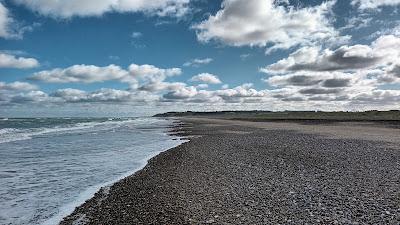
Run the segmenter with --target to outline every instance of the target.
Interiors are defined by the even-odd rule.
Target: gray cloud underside
[[[364,45],[343,46],[333,51],[329,49],[321,50],[321,47],[303,47],[292,53],[287,57],[277,62],[262,69],[263,72],[270,73],[282,73],[302,71],[354,71],[360,69],[366,69],[389,65],[395,63],[400,55],[400,38],[393,35],[383,35],[374,41],[370,46]]]

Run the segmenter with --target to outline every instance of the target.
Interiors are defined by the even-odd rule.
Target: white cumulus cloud
[[[4,104],[13,103],[23,103],[28,102],[43,101],[47,100],[47,94],[39,90],[37,86],[26,82],[21,82],[17,81],[15,82],[8,83],[2,82],[0,82],[0,105],[6,103]]]
[[[10,16],[8,11],[0,1],[0,37],[4,38],[8,38],[10,35],[10,27],[13,20]]]
[[[65,69],[59,68],[37,72],[32,75],[30,79],[37,80],[52,83],[62,83],[81,82],[86,83],[101,82],[111,80],[117,80],[127,76],[128,72],[122,69],[118,66],[112,64],[108,66],[102,67],[91,65],[74,65]]]
[[[130,75],[134,77],[134,78],[147,80],[151,81],[151,82],[164,80],[167,77],[173,76],[180,75],[182,72],[180,68],[171,68],[165,69],[159,68],[153,65],[143,64],[145,65],[130,64],[129,69]]]
[[[211,40],[216,40],[229,45],[238,46],[259,46],[263,47],[269,44],[274,45],[269,50],[281,48],[288,48],[297,45],[303,45],[326,39],[330,39],[339,35],[328,18],[331,8],[335,1],[329,1],[314,7],[299,8],[287,7],[277,4],[272,0],[223,0],[222,7],[215,15],[211,15],[207,20],[193,26],[197,33],[197,37],[200,41],[207,42]]]
[[[352,4],[357,6],[361,9],[375,9],[382,6],[393,6],[400,5],[400,0],[352,0]]]
[[[14,19],[10,12],[4,5],[1,0],[0,3],[0,38],[9,39],[22,39],[25,32],[31,31],[36,27],[41,25],[38,23],[34,23],[30,25],[24,26],[20,23]]]
[[[169,77],[180,75],[182,72],[180,68],[166,68],[168,69],[159,68],[153,65],[144,64],[144,65],[131,64],[128,69],[124,69],[119,66],[112,64],[107,66],[101,67],[93,65],[75,65],[65,68],[58,68],[36,72],[29,78],[32,80],[36,80],[51,83],[89,83],[102,82],[114,80],[124,83],[128,83],[131,89],[138,89],[149,91],[154,91],[170,89],[178,85],[182,85],[182,83],[170,83],[163,81]]]
[[[76,89],[66,88],[68,89],[60,89],[54,92],[51,96],[62,100],[68,102],[125,102],[131,100],[133,93],[125,90],[120,90],[104,88],[97,90],[93,92],[88,92]]]
[[[0,68],[10,68],[25,69],[37,67],[39,66],[39,62],[36,59],[32,58],[19,57],[11,54],[5,53],[0,53]]]
[[[208,73],[202,73],[192,77],[190,80],[190,81],[197,82],[201,82],[211,84],[218,84],[222,83],[218,76]]]
[[[208,64],[212,62],[214,60],[211,58],[206,58],[202,59],[196,58],[197,59],[193,59],[184,63],[183,66],[188,66],[199,67],[199,66]]]
[[[0,90],[5,91],[14,91],[18,92],[27,91],[37,90],[38,88],[38,87],[32,84],[25,82],[21,82],[17,81],[10,83],[0,82]]]
[[[162,16],[183,16],[188,10],[188,6],[189,0],[111,0],[12,0],[15,2],[43,15],[50,16],[57,18],[69,18],[75,16],[100,16],[108,12],[142,12]]]

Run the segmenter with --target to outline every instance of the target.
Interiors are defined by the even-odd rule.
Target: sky
[[[260,110],[298,110],[351,111],[400,109],[400,0],[192,0],[0,0],[0,117],[78,116],[137,116],[169,111]]]

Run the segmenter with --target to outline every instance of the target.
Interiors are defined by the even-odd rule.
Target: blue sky
[[[34,0],[2,0],[0,4],[0,116],[124,116],[147,115],[158,112],[173,110],[231,110],[244,109],[277,110],[343,110],[400,109],[400,0],[373,1],[369,0],[335,1],[307,0],[221,0],[217,1],[197,0],[64,0],[56,1]]]

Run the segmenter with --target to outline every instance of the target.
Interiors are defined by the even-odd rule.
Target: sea
[[[0,225],[52,225],[57,224],[77,207],[93,196],[102,187],[106,187],[144,167],[149,159],[166,150],[185,142],[167,133],[174,120],[147,117],[140,117],[136,118],[0,118]]]

